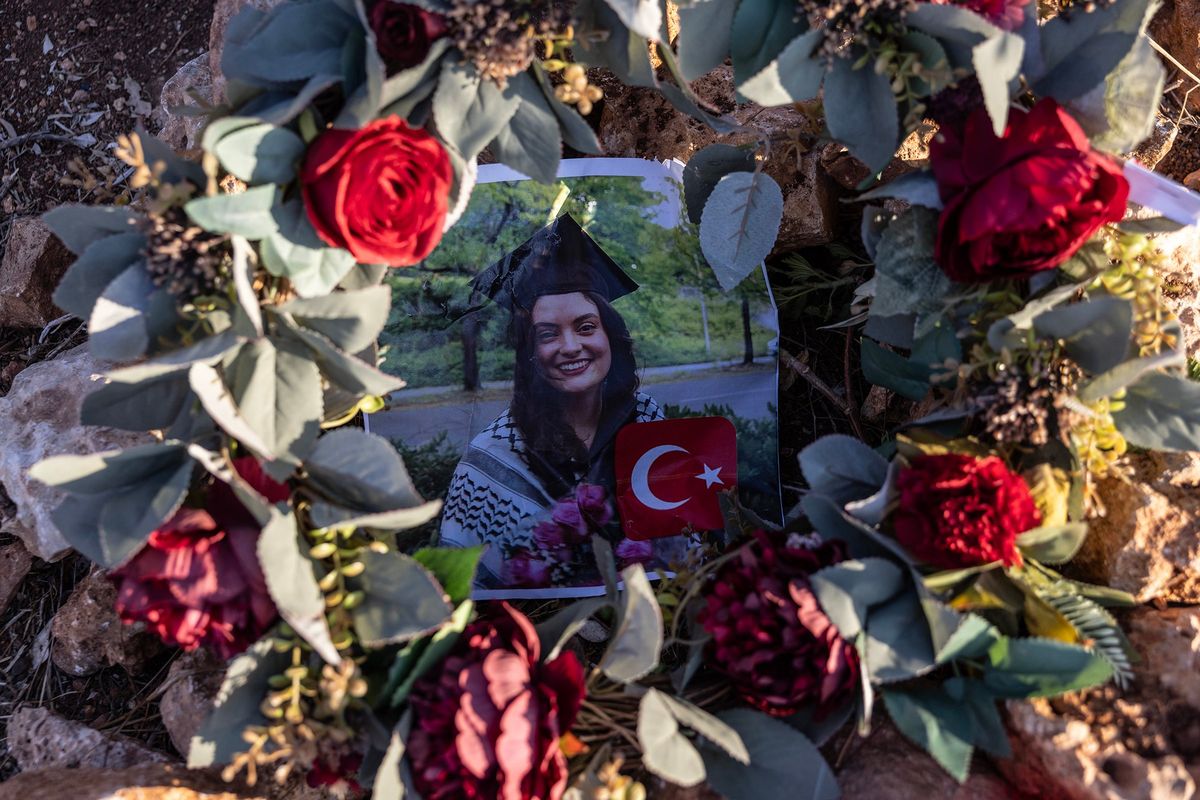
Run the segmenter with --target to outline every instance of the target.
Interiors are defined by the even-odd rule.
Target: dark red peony
[[[316,788],[326,787],[330,796],[335,797],[356,799],[364,796],[367,792],[357,780],[363,757],[355,752],[341,756],[335,764],[319,758],[306,775],[306,782],[309,787]]]
[[[930,162],[944,206],[939,222],[935,252],[937,262],[952,280],[967,283],[1021,277],[1058,266],[1076,252],[1103,224],[1122,219],[1130,189],[1118,165],[1091,149],[1086,135],[1077,123],[1051,99],[1043,99],[1029,112],[1012,111],[1004,138],[996,137],[986,110],[976,109],[961,128],[943,126],[930,148]]]
[[[1041,525],[1041,515],[1025,481],[1010,470],[1000,458],[991,456],[982,459],[967,455],[947,454],[916,457],[897,477],[898,505],[892,519],[897,540],[918,560],[935,567],[953,569],[1000,561],[1009,566],[1022,563],[1016,543],[1017,535]]]
[[[376,48],[390,75],[419,64],[426,58],[434,41],[446,35],[448,28],[446,17],[412,4],[387,0],[379,0],[372,7],[370,13],[370,24],[376,40]]]
[[[301,189],[309,218],[321,239],[331,246],[348,250],[360,264],[412,265],[429,255],[443,237],[453,170],[444,147],[425,130],[412,128],[398,116],[375,120],[358,130],[328,128],[310,144],[301,175]]]
[[[583,670],[573,653],[565,652],[546,664],[540,663],[540,643],[531,622],[506,603],[500,603],[495,616],[470,624],[440,669],[422,678],[412,690],[413,727],[406,744],[415,786],[426,800],[560,800],[567,785],[567,764],[558,742],[572,724],[585,695]]]
[[[1010,31],[1020,28],[1025,19],[1025,9],[1033,0],[929,0],[935,4],[960,6],[971,10],[1003,29]]]
[[[209,493],[207,509],[183,508],[150,535],[147,545],[126,564],[109,574],[117,586],[116,608],[123,622],[143,621],[166,642],[189,651],[205,644],[226,660],[243,651],[269,629],[277,614],[267,589],[255,550],[261,529],[225,484],[217,483]],[[254,458],[237,459],[233,465],[271,503],[287,498],[288,488],[265,477]]]
[[[729,677],[744,701],[769,714],[785,717],[803,708],[812,708],[817,718],[823,718],[853,696],[859,683],[859,662],[853,646],[842,638],[822,609],[810,587],[809,575],[844,559],[844,550],[839,542],[827,542],[809,549],[798,537],[757,531],[753,542],[737,552],[706,587],[706,602],[697,619],[712,637],[709,650],[712,663]]]

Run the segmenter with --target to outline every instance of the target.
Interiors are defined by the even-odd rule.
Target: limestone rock
[[[203,53],[182,66],[163,86],[158,107],[153,114],[160,127],[158,137],[176,151],[189,150],[198,147],[197,136],[205,120],[199,116],[187,116],[175,113],[171,109],[197,105],[193,93],[208,101],[212,92],[212,78],[208,53]]]
[[[1099,482],[1098,488],[1107,512],[1102,518],[1092,520],[1084,546],[1071,564],[1072,573],[1087,580],[1130,592],[1141,602],[1153,599],[1175,602],[1200,603],[1200,454],[1146,452],[1128,456],[1135,473],[1131,483],[1110,479]]]
[[[79,411],[84,396],[100,384],[102,367],[90,355],[86,346],[80,346],[55,359],[31,365],[17,375],[8,394],[0,398],[0,483],[16,507],[16,514],[5,522],[4,530],[21,538],[31,553],[45,560],[57,560],[69,551],[70,547],[49,517],[62,498],[64,493],[33,480],[28,474],[30,467],[47,456],[67,453],[80,454],[125,448],[153,441],[149,435],[79,424]]]
[[[1139,163],[1148,168],[1153,169],[1167,156],[1174,144],[1179,132],[1179,127],[1174,121],[1160,115],[1156,117],[1153,133],[1135,148],[1132,155]]]
[[[927,754],[914,745],[889,723],[876,724],[866,740],[855,740],[847,757],[840,766],[837,777],[843,800],[970,800],[1008,800],[1014,796],[1012,790],[987,764],[982,757],[975,759],[975,770],[965,783],[960,785]]]
[[[36,797],[51,800],[269,800],[263,793],[227,784],[221,779],[219,769],[191,770],[169,764],[145,764],[122,769],[46,769],[21,773],[0,785],[0,800],[31,800]]]
[[[1187,69],[1194,73],[1200,73],[1200,3],[1195,0],[1166,0],[1153,18],[1149,30],[1150,35]],[[1189,104],[1193,110],[1200,109],[1200,99],[1193,92],[1189,99]]]
[[[1068,800],[1195,800],[1200,772],[1200,683],[1200,609],[1173,609],[1158,611],[1146,608],[1131,613],[1127,628],[1132,644],[1142,658],[1131,686],[1125,691],[1109,686],[1056,699],[1009,703],[1009,726],[1015,757],[999,764],[1009,780],[1022,792]]]
[[[243,9],[249,6],[265,11],[279,4],[282,0],[217,0],[213,10],[213,17],[210,27],[208,60],[211,80],[211,97],[213,103],[219,105],[225,102],[224,90],[225,79],[221,69],[221,58],[223,53],[224,35],[230,21]]]
[[[21,543],[17,541],[4,546],[0,548],[0,614],[4,611],[15,592],[30,570],[32,565],[32,557]]]
[[[185,652],[172,663],[165,683],[167,687],[161,697],[160,708],[162,720],[178,752],[186,757],[192,736],[197,732],[211,710],[225,673],[225,664],[206,650],[201,649],[189,653]]]
[[[122,735],[101,732],[80,723],[69,720],[44,707],[21,706],[10,718],[7,729],[8,745],[11,753],[23,771],[54,768],[99,767],[118,769],[144,764],[169,761],[167,756]],[[34,793],[39,797],[51,797],[54,795]]]
[[[1183,328],[1186,347],[1189,354],[1194,357],[1200,356],[1200,228],[1188,227],[1179,231],[1154,237],[1155,244],[1163,253],[1165,268],[1163,293],[1166,306],[1177,316]]]
[[[742,124],[753,127],[776,143],[764,171],[780,184],[784,197],[784,212],[775,252],[823,244],[833,240],[839,191],[819,165],[819,153],[806,151],[803,140],[816,134],[819,128],[812,117],[793,106],[764,108],[751,103],[735,104],[732,71],[727,67],[720,67],[691,84],[703,104],[720,113],[726,113]],[[721,135],[676,109],[655,90],[621,85],[610,76],[596,75],[591,77],[606,93],[597,136],[606,156],[643,158],[659,161],[671,158],[686,162],[694,152],[716,142],[737,145],[755,141],[756,135],[748,131]],[[630,119],[639,119],[640,125],[629,125]]]
[[[120,620],[114,607],[116,589],[102,572],[94,572],[81,582],[51,621],[51,658],[58,669],[75,676],[89,675],[106,666],[119,665],[134,673],[142,672],[150,660],[163,651],[164,647],[158,636],[146,631],[142,623],[127,625]]]
[[[0,266],[0,328],[42,327],[63,313],[53,304],[52,295],[55,287],[74,257],[38,217],[14,219]]]

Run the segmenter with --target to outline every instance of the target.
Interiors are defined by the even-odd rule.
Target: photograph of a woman
[[[580,566],[570,545],[586,545],[591,533],[616,532],[609,503],[613,486],[613,439],[625,424],[663,419],[659,405],[640,390],[632,336],[612,301],[637,289],[637,285],[583,230],[569,214],[563,214],[474,280],[474,289],[510,311],[509,337],[515,352],[512,405],[471,441],[447,492],[440,536],[442,546],[490,545],[483,566],[485,583],[539,585],[559,583]],[[626,551],[622,556],[649,561],[652,548],[639,544],[640,555]]]

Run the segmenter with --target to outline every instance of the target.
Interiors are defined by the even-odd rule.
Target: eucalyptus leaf
[[[88,206],[76,204],[64,204],[55,207],[43,215],[41,219],[70,251],[80,256],[95,243],[118,234],[133,233],[135,224],[139,217],[131,208],[119,206]]]
[[[663,642],[663,628],[662,613],[656,597],[643,568],[640,564],[633,564],[621,572],[624,588],[617,606],[618,623],[599,666],[608,678],[619,683],[627,683],[638,680],[657,667]]]
[[[355,265],[355,258],[345,249],[328,247],[320,239],[308,218],[301,200],[293,199],[271,209],[274,229],[261,243],[261,253],[264,267],[273,275],[287,277],[302,298],[327,295]]]
[[[1149,449],[1183,452],[1200,450],[1200,384],[1181,375],[1174,375],[1162,372],[1149,372],[1127,388],[1123,408],[1113,414],[1116,427],[1130,444]]]
[[[522,80],[510,80],[510,90],[521,99],[507,126],[498,132],[492,145],[492,152],[498,161],[542,183],[551,184],[555,181],[561,157],[562,141],[558,118],[533,80],[526,74],[521,74]]]
[[[931,755],[937,763],[959,782],[965,782],[969,774],[970,764],[974,749],[970,714],[961,704],[948,697],[940,687],[914,688],[905,690],[889,689],[884,691],[883,698],[890,717],[903,734]]]
[[[566,105],[554,96],[554,91],[544,70],[535,62],[533,72],[538,85],[550,108],[557,118],[561,128],[562,139],[570,147],[582,153],[597,155],[603,152],[595,132],[573,106]]]
[[[871,676],[876,683],[890,683],[918,677],[931,671],[937,664],[927,618],[917,596],[916,592],[899,595],[892,601],[873,609],[866,623],[866,636],[865,653]]]
[[[390,734],[388,746],[376,771],[371,791],[372,800],[403,800],[406,796],[410,797],[403,775],[403,762],[406,750],[406,738],[411,725],[412,718],[410,712],[405,714]]]
[[[919,171],[903,175],[857,197],[858,201],[892,198],[903,200],[909,204],[939,210],[943,207],[936,180],[930,171]]]
[[[654,689],[649,689],[640,701],[637,725],[637,738],[642,750],[643,764],[647,770],[665,780],[683,787],[695,786],[705,780],[706,774],[704,761],[693,743],[680,732],[678,723],[663,694]]]
[[[864,628],[871,608],[888,600],[904,589],[906,576],[904,571],[892,561],[881,558],[867,558],[859,560],[847,560],[822,569],[810,576],[812,588],[824,612],[834,624],[842,638],[848,641],[854,640]]]
[[[343,428],[329,432],[319,440],[306,460],[308,482],[313,488],[347,506],[375,511],[419,505],[422,501],[416,490],[399,454],[386,439],[363,431]]]
[[[1028,76],[1037,95],[1053,97],[1060,102],[1066,102],[1081,96],[1105,80],[1130,52],[1143,29],[1150,7],[1149,0],[1125,0],[1095,9],[1093,13],[1061,15],[1047,21],[1041,28],[1040,43],[1044,73],[1038,76]]]
[[[352,610],[356,630],[364,647],[372,649],[409,640],[434,631],[450,619],[452,609],[442,588],[428,571],[415,559],[394,551],[383,553],[364,551],[360,558],[366,568],[357,580],[366,598]]]
[[[605,0],[610,7],[614,10],[621,21],[629,30],[651,41],[659,41],[660,33],[664,21],[662,8],[657,0]]]
[[[1024,52],[1024,41],[1016,33],[1000,32],[975,46],[972,53],[972,61],[976,75],[979,80],[985,107],[992,121],[994,134],[999,137],[1004,135],[1013,88],[1021,68]]]
[[[1112,678],[1112,667],[1104,658],[1082,647],[1051,640],[1030,638],[1017,639],[1005,638],[992,645],[988,654],[990,664],[983,677],[984,684],[995,696],[1013,698],[1049,697],[1101,684]]]
[[[277,228],[271,212],[277,198],[277,190],[274,185],[268,184],[249,188],[242,193],[206,196],[191,200],[184,205],[184,210],[194,223],[210,232],[235,234],[253,241],[261,240],[271,235]]]
[[[774,247],[782,217],[783,205],[782,191],[776,182],[764,173],[735,172],[722,177],[706,201],[700,224],[700,241],[702,250],[724,291],[731,291],[753,270],[761,264]]]
[[[699,0],[679,7],[679,32],[677,42],[679,65],[686,79],[695,80],[721,64],[729,54],[731,43],[731,29],[738,4],[721,0]]]
[[[538,624],[537,629],[542,650],[546,660],[554,660],[567,643],[596,613],[612,605],[608,597],[592,597],[578,600],[563,608],[548,619]]]
[[[134,265],[144,265],[143,253],[147,246],[145,235],[138,232],[126,232],[103,236],[87,245],[78,259],[70,266],[52,295],[55,305],[82,319],[89,319],[97,301],[112,281]]]
[[[190,770],[230,763],[234,755],[245,750],[246,745],[241,735],[249,726],[267,724],[258,708],[269,689],[268,681],[289,665],[290,654],[277,652],[274,648],[272,639],[268,637],[257,642],[230,662],[212,709],[192,738],[187,751],[187,765]]]
[[[755,169],[756,159],[753,150],[718,143],[706,146],[691,156],[683,170],[684,197],[689,219],[696,224],[700,224],[704,207],[711,193],[720,179],[731,172],[751,172]],[[717,0],[705,0],[712,3]]]
[[[807,30],[807,23],[792,0],[741,0],[737,5],[729,40],[735,84],[740,85],[767,67],[790,43]]]
[[[1061,306],[1042,313],[1033,319],[1033,328],[1039,335],[1061,340],[1068,355],[1085,370],[1094,374],[1106,372],[1124,361],[1129,348],[1132,333],[1133,315],[1132,305],[1129,300],[1113,296],[1103,296],[1081,303]]]
[[[322,397],[318,367],[314,361],[289,349],[277,347],[270,339],[259,339],[243,346],[225,369],[224,378],[242,418],[270,449],[270,454],[285,463],[298,463],[313,445],[317,438],[322,411]]]
[[[840,793],[834,773],[817,748],[802,734],[784,722],[747,708],[736,708],[719,713],[718,718],[736,732],[749,753],[749,764],[742,763],[717,748],[706,746],[701,749],[708,785],[729,800],[762,800],[775,797],[786,797],[790,800],[838,800]]]
[[[270,521],[264,526],[258,539],[256,552],[271,598],[283,619],[328,663],[335,665],[340,664],[342,659],[333,643],[326,617],[325,597],[319,586],[314,564],[305,553],[307,546],[299,529],[294,513],[290,510],[285,513],[273,511]]]
[[[579,61],[593,66],[607,68],[616,74],[626,85],[652,87],[658,83],[650,61],[647,38],[631,32],[605,0],[576,0],[573,17],[576,24],[576,37],[573,49],[577,49]]]
[[[826,123],[833,138],[842,143],[873,172],[879,172],[890,162],[899,144],[899,116],[889,77],[874,70],[872,61],[862,68],[854,69],[855,57],[833,58],[833,66],[825,80],[824,101]]]
[[[352,353],[363,350],[375,342],[386,323],[391,304],[391,289],[386,286],[376,286],[355,291],[338,292],[318,297],[297,299],[275,306],[276,311],[290,315],[302,326],[321,334],[342,350]]]
[[[150,344],[146,315],[150,307],[150,299],[156,288],[144,264],[139,262],[126,269],[108,285],[97,300],[89,319],[89,349],[97,359],[112,361],[128,361],[144,355]]]
[[[928,367],[884,348],[865,336],[861,343],[861,361],[864,377],[871,383],[891,390],[904,397],[914,401],[922,401],[930,391],[930,371]]]
[[[80,422],[85,425],[100,425],[138,432],[169,427],[184,411],[192,394],[186,378],[176,374],[134,382],[126,382],[109,379],[107,383],[84,398],[80,410]]]
[[[254,184],[268,183],[287,184],[295,178],[297,164],[305,150],[305,142],[295,133],[287,128],[248,119],[248,124],[237,127],[206,146],[229,172],[241,179]],[[226,117],[213,124],[232,124],[237,118]],[[205,139],[209,140],[209,134],[206,130]],[[215,130],[211,125],[209,131]]]
[[[192,365],[188,372],[188,385],[209,415],[225,432],[261,457],[272,461],[274,450],[241,414],[233,397],[219,372],[213,366],[200,362]]]
[[[432,110],[439,134],[465,158],[469,160],[477,155],[509,124],[522,100],[512,91],[501,91],[493,81],[482,78],[474,68],[448,58],[443,63],[440,77],[433,95]]]
[[[1089,91],[1068,103],[1066,107],[1088,135],[1097,149],[1109,152],[1128,152],[1152,134],[1166,79],[1166,71],[1146,37],[1138,37],[1130,51],[1115,69],[1102,81]]]
[[[814,50],[823,40],[823,32],[819,30],[810,30],[798,36],[761,70],[748,78],[738,85],[738,90],[745,98],[764,106],[778,106],[810,99],[818,94],[826,73],[826,61],[822,55],[813,55]]]
[[[968,659],[973,660],[982,658],[995,643],[1000,640],[1001,635],[995,627],[981,616],[973,613],[961,615],[961,621],[958,627],[942,646],[937,655],[938,664],[945,664],[960,659]]]
[[[1087,535],[1088,527],[1085,522],[1072,522],[1059,525],[1042,526],[1025,532],[1017,537],[1016,542],[1023,555],[1043,563],[1054,565],[1064,563],[1074,557],[1082,545]]]
[[[226,32],[220,68],[225,76],[261,86],[274,86],[303,81],[317,74],[341,74],[343,47],[348,37],[361,29],[357,17],[332,0],[318,0],[314,2],[290,3],[276,7],[265,13],[251,7],[234,18]]]
[[[939,217],[937,211],[915,205],[901,214],[886,227],[879,240],[875,256],[877,288],[871,307],[871,315],[884,317],[902,314],[935,312],[940,308],[942,299],[953,285],[934,260],[934,245]]]
[[[812,491],[827,496],[842,505],[871,496],[883,485],[887,475],[888,463],[883,457],[858,439],[840,434],[832,434],[823,437],[804,448],[799,455],[800,468]]]

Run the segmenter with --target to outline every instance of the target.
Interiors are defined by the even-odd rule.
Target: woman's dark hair
[[[514,387],[511,414],[526,443],[530,467],[555,498],[571,491],[575,484],[574,473],[586,469],[588,452],[565,418],[565,395],[544,377],[536,356],[536,344],[530,311],[516,308],[510,324],[510,336],[515,352]],[[584,296],[595,305],[610,345],[611,366],[603,386],[603,416],[621,410],[632,411],[639,384],[633,348],[633,340],[622,317],[603,296],[593,291],[583,291]]]

